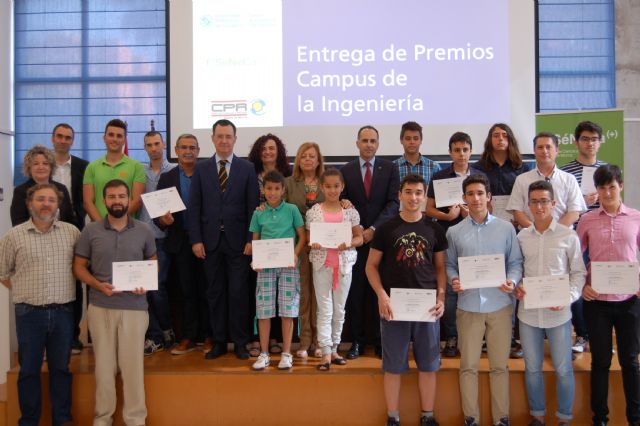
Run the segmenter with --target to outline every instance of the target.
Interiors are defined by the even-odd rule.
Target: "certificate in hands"
[[[591,285],[594,290],[601,294],[636,294],[639,289],[638,262],[631,262],[613,261],[611,262],[591,262]]]
[[[169,211],[172,213],[187,210],[175,186],[172,187],[152,192],[142,194],[141,197],[144,205],[152,219],[165,215]]]
[[[278,239],[252,240],[252,267],[255,269],[260,269],[286,267],[294,267],[294,242],[293,238],[282,238]]]
[[[351,223],[347,222],[335,223],[330,223],[310,222],[310,244],[317,243],[324,248],[337,248],[340,244],[344,243],[348,246],[350,246],[352,238],[352,228]]]
[[[512,214],[507,211],[506,207],[510,197],[508,196],[493,196],[493,194],[491,198],[492,214],[494,216],[510,222],[513,218]]]
[[[569,274],[560,275],[532,277],[526,277],[523,279],[525,292],[524,301],[524,309],[549,308],[553,307],[568,306],[571,302]]]
[[[391,288],[390,297],[394,321],[436,322],[436,318],[428,311],[436,305],[436,290],[422,289]]]
[[[437,208],[451,206],[457,204],[465,204],[462,198],[463,194],[462,187],[463,177],[456,177],[453,178],[433,180],[435,200]]]
[[[593,178],[594,174],[597,169],[596,167],[592,167],[584,166],[582,170],[582,174],[581,185],[580,184],[582,194],[591,194],[596,192],[595,184]]]
[[[504,259],[504,254],[497,254],[493,255],[486,255],[462,257],[458,257],[459,276],[460,282],[463,289],[499,287],[506,281],[506,277]]]
[[[158,264],[157,260],[146,260],[142,261],[112,262],[112,283],[115,291],[131,291],[137,288],[142,288],[149,291],[158,289]]]

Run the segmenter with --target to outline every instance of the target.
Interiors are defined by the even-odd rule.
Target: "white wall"
[[[0,58],[0,133],[0,174],[0,186],[3,195],[0,204],[0,236],[4,235],[10,228],[9,208],[13,191],[13,139],[11,135],[13,130],[13,80],[12,49],[13,43],[12,4],[11,0],[0,0]],[[9,292],[4,286],[0,285],[0,383],[6,383],[6,373],[10,369],[11,355],[16,349],[15,340],[11,338],[13,328],[13,310],[10,301]]]

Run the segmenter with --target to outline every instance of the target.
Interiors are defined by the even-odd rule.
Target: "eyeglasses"
[[[589,142],[593,143],[597,143],[601,141],[601,138],[596,136],[595,137],[581,136],[579,139],[580,142],[589,143]]]
[[[553,202],[553,200],[547,199],[543,199],[539,200],[529,200],[529,205],[536,206],[546,206]]]

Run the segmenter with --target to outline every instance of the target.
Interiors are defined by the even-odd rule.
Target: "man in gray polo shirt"
[[[148,325],[147,302],[144,289],[138,288],[131,292],[117,292],[112,284],[112,262],[156,259],[155,235],[146,224],[128,216],[129,190],[125,182],[115,179],[108,182],[103,189],[104,202],[108,213],[104,219],[88,224],[82,232],[75,251],[74,270],[76,277],[92,287],[89,300],[88,323],[93,340],[93,348],[95,359],[96,396],[94,425],[110,425],[116,406],[115,372],[120,369],[125,394],[127,399],[123,406],[123,418],[126,425],[143,425],[147,415],[144,386],[144,337]]]

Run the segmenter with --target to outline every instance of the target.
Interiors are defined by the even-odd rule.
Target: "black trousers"
[[[591,406],[594,416],[594,421],[608,421],[608,407],[607,403],[609,382],[609,373],[612,356],[612,329],[616,332],[617,354],[622,370],[623,385],[626,402],[626,415],[629,423],[640,421],[640,371],[638,357],[640,350],[640,301],[634,296],[624,302],[584,301],[584,315],[589,336],[592,359],[591,370]]]

